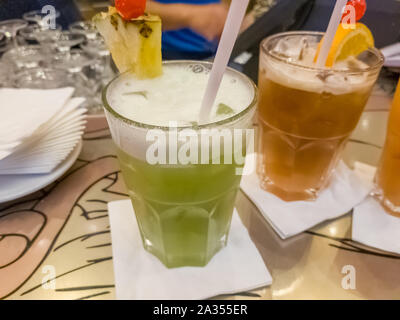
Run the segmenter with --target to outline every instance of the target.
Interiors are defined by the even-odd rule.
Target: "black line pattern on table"
[[[82,235],[67,241],[61,244],[55,248],[54,249],[53,251],[56,251],[65,246],[73,242],[78,240],[85,241],[95,236],[103,234],[110,233],[110,230],[102,230],[104,231],[100,231],[92,233]]]
[[[379,149],[381,149],[384,147],[375,144],[360,140],[350,138],[349,141],[350,142],[356,143],[369,146]]]
[[[107,177],[107,179],[112,180],[112,183],[108,186],[102,189],[103,192],[111,193],[117,195],[122,196],[129,197],[129,195],[125,193],[118,192],[109,190],[109,189],[117,183],[118,179],[118,173],[120,173],[118,170],[112,178],[112,174]]]
[[[377,248],[376,250],[364,248],[364,245],[358,243],[349,238],[345,238],[335,237],[324,234],[319,233],[311,231],[304,232],[314,236],[325,238],[334,241],[338,242],[340,244],[330,243],[329,246],[342,250],[350,251],[356,253],[371,255],[384,258],[395,259],[400,260],[400,255],[393,254],[381,252]]]
[[[215,296],[219,298],[222,297],[226,298],[238,296],[247,297],[261,298],[261,295],[257,293],[251,292],[237,292],[239,293],[226,294],[217,296]]]
[[[95,210],[87,211],[82,205],[78,204],[77,203],[77,207],[79,207],[82,211],[81,216],[85,217],[86,220],[94,220],[103,218],[108,216],[108,214],[99,215],[95,215],[93,214],[102,213],[106,213],[109,211],[105,209]]]
[[[88,199],[90,200],[86,200],[86,202],[91,202],[100,203],[107,204],[107,201],[96,199]]]
[[[95,265],[102,262],[107,261],[112,259],[112,257],[106,257],[104,258],[95,259],[91,260],[87,260],[88,264],[75,268],[63,273],[56,276],[47,280],[45,283],[41,283],[21,293],[21,296],[23,296],[39,288],[44,284],[48,283],[56,279],[60,278],[64,276],[72,273],[76,271],[81,270],[88,267]]]
[[[89,164],[90,162],[90,161],[82,159],[80,157],[76,160],[78,161],[86,163],[84,164]]]
[[[85,286],[77,287],[63,288],[55,289],[55,291],[59,292],[63,292],[80,291],[86,290],[99,289],[113,288],[116,286],[114,285],[96,285],[92,286]]]
[[[112,243],[105,243],[103,244],[95,245],[87,247],[85,248],[90,249],[99,248],[103,247],[107,247],[112,245]]]
[[[23,210],[18,210],[10,212],[7,213],[1,216],[0,217],[0,222],[8,216],[19,213],[20,212],[25,212],[29,211],[37,214],[43,218],[43,220],[42,224],[39,229],[35,235],[32,239],[29,239],[26,235],[22,234],[8,233],[10,234],[0,234],[1,238],[0,242],[8,237],[12,236],[16,237],[17,236],[21,237],[25,239],[26,243],[24,250],[20,253],[20,255],[13,260],[8,263],[4,265],[0,266],[0,269],[6,268],[14,263],[24,256],[24,254],[28,251],[39,236],[42,231],[45,227],[47,223],[47,217],[43,212],[36,210],[32,209],[28,210],[22,209]]]
[[[84,164],[71,170],[60,179],[55,182],[47,189],[45,188],[38,192],[38,196],[31,199],[23,199],[20,201],[12,203],[3,207],[0,206],[0,219],[5,216],[20,211],[32,211],[41,214],[45,219],[45,221],[32,240],[28,242],[22,254],[16,259],[10,263],[7,264],[8,266],[22,258],[26,252],[30,249],[32,245],[45,227],[47,223],[47,218],[45,214],[34,209],[38,203],[51,193],[55,188],[72,174],[86,166],[100,160],[108,158],[116,158],[116,155],[107,155],[91,160],[80,160]],[[76,201],[72,206],[63,224],[56,235],[52,240],[52,242],[47,251],[37,265],[20,285],[19,285],[6,295],[0,298],[0,300],[9,297],[25,285],[30,278],[35,274],[45,260],[53,250],[54,245],[67,224],[76,206],[86,192],[96,184],[105,179],[113,181],[107,187],[101,190],[104,192],[115,193],[109,190],[118,180],[119,171],[115,171],[102,176],[91,184],[78,196]],[[33,202],[32,207],[16,211],[1,214],[1,211],[5,211],[24,204],[28,203]],[[85,265],[69,271],[68,272],[58,276],[56,278],[69,273],[74,272],[83,268],[89,267],[106,260],[96,261],[98,260],[90,260],[88,265]],[[24,295],[43,285],[41,284],[32,289],[28,290],[20,295]],[[0,234],[0,241],[4,240],[7,236],[7,234]],[[93,199],[99,202],[103,201],[100,199]],[[104,233],[109,233],[109,230],[105,230]],[[113,259],[110,256],[108,260]],[[86,235],[86,237],[90,237],[90,235]]]
[[[15,259],[4,265],[0,265],[0,269],[6,268],[7,267],[12,264],[18,260],[24,255],[31,245],[31,240],[26,236],[22,234],[8,233],[10,234],[5,235],[1,235],[0,240],[1,241],[7,238],[8,237],[19,237],[25,240],[25,248]]]
[[[87,163],[87,164],[91,164],[90,163],[104,159],[111,158],[117,159],[117,156],[115,155],[107,155],[99,157],[94,160],[91,160],[81,159],[79,160]]]
[[[110,260],[113,258],[111,257],[101,257],[103,258],[99,258],[87,260],[88,263],[99,263],[105,261]]]
[[[109,134],[103,136],[90,138],[84,137],[83,138],[84,141],[93,141],[98,140],[111,139],[111,135]]]
[[[89,299],[95,297],[102,296],[100,295],[105,295],[110,293],[110,291],[106,291],[102,292],[86,296],[79,298],[75,299],[78,300],[84,300]]]

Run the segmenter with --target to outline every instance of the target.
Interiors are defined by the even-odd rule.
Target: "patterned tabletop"
[[[115,292],[109,220],[107,210],[107,202],[127,197],[105,118],[100,116],[89,120],[81,154],[75,164],[64,176],[42,190],[16,201],[0,204],[0,298],[7,299],[115,299]],[[273,284],[269,287],[218,298],[242,299],[400,299],[400,256],[364,246],[351,240],[351,212],[336,220],[322,224],[304,233],[287,240],[281,240],[246,196],[240,192],[237,201],[237,208],[242,219],[273,277]],[[344,153],[344,159],[351,167],[356,160],[376,166],[384,142],[386,123],[391,97],[381,89],[376,89],[366,110]],[[356,288],[348,288],[342,284],[348,265],[355,267]]]

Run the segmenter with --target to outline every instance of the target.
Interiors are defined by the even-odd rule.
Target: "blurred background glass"
[[[90,114],[102,113],[100,97],[102,88],[116,75],[108,49],[90,21],[91,17],[98,11],[104,10],[111,2],[89,1],[76,1],[68,0],[58,1],[48,0],[44,1],[36,0],[1,0],[0,7],[0,87],[33,88],[50,89],[71,86],[75,88],[75,96],[81,96],[86,98],[85,106]],[[51,5],[55,10],[47,11],[41,9]],[[55,20],[49,20],[49,13],[51,16]]]
[[[52,89],[71,86],[71,82],[67,72],[62,70],[55,69],[49,68],[38,68],[30,69],[20,72],[10,78],[11,82],[15,87],[21,88],[40,89]]]

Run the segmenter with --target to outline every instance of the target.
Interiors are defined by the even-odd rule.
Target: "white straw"
[[[346,5],[348,0],[337,0],[332,14],[329,23],[328,27],[325,34],[320,52],[318,58],[317,63],[317,67],[321,68],[325,66],[328,55],[334,38],[337,30],[341,21],[341,18],[343,14],[343,10]]]
[[[207,123],[210,113],[215,101],[220,85],[231,55],[233,47],[239,32],[249,1],[250,0],[232,0],[224,28],[210,75],[200,111],[200,124]]]

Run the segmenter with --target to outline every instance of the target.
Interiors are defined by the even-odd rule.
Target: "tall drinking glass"
[[[391,109],[387,131],[386,141],[381,158],[380,164],[377,172],[376,179],[377,188],[376,195],[381,202],[386,211],[391,214],[400,217],[400,81],[399,81]]]
[[[263,188],[286,201],[313,200],[317,198],[320,191],[327,186],[345,145],[360,118],[383,63],[383,56],[376,48],[370,48],[359,56],[336,64],[334,68],[317,68],[313,62],[317,46],[324,34],[313,32],[289,32],[275,35],[264,40],[261,44],[259,79],[260,100],[258,115],[260,130],[257,171]]]
[[[171,95],[170,90],[179,89],[179,83],[190,81],[199,73],[207,73],[211,68],[211,63],[188,61],[173,61],[164,63],[164,73],[169,71],[170,86],[160,86],[160,79],[134,80],[136,87],[142,87],[141,91],[129,93],[129,76],[122,74],[111,82],[103,92],[103,101],[107,118],[114,142],[116,145],[123,176],[133,205],[145,249],[155,255],[168,267],[193,266],[204,266],[209,262],[213,255],[226,245],[236,196],[241,178],[242,163],[221,161],[212,154],[208,161],[197,163],[172,162],[155,164],[150,161],[147,153],[154,142],[150,142],[149,133],[156,133],[165,137],[175,134],[170,126],[150,125],[122,115],[118,112],[119,104],[125,104],[129,112],[135,112],[136,105],[128,102],[130,98],[149,100],[144,110],[156,123],[164,105],[177,97]],[[211,133],[211,138],[216,137],[223,128],[230,133],[235,129],[247,129],[251,127],[257,99],[257,90],[253,82],[242,74],[229,68],[225,74],[231,77],[231,85],[246,89],[246,96],[236,96],[239,100],[244,98],[247,103],[243,105],[238,113],[233,113],[224,119],[204,125],[189,122],[183,126],[179,125],[174,129],[183,134],[183,130],[189,130],[192,137],[199,138],[200,132],[209,129]],[[220,157],[235,158],[246,153],[246,142],[235,140],[233,148],[224,149],[228,144],[225,140]],[[182,91],[189,109],[195,96],[201,95],[203,91],[199,87],[192,87],[189,92]],[[173,109],[167,112],[170,121],[174,121],[180,117],[185,110],[175,111]],[[210,140],[199,139],[197,148],[210,151]],[[170,149],[176,142],[168,138],[166,143],[169,157],[175,153]],[[225,105],[220,112],[228,112],[229,107]],[[225,92],[226,97],[236,92]],[[177,147],[180,151],[181,143],[177,141]],[[167,70],[179,70],[176,74]]]

